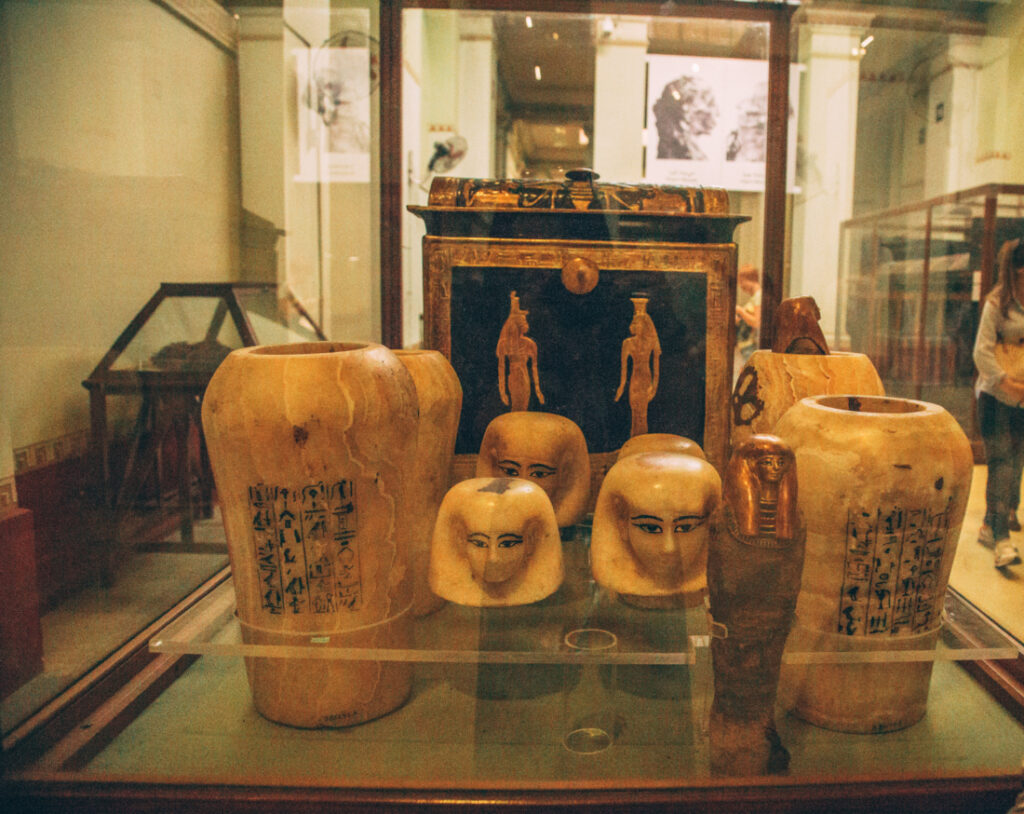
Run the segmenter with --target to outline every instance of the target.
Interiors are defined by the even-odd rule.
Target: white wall
[[[821,326],[827,337],[835,332],[839,257],[839,224],[852,215],[859,78],[859,60],[853,53],[860,40],[860,32],[846,26],[812,23],[800,27],[799,60],[807,66],[801,92],[799,138],[803,150],[804,168],[802,191],[793,202],[790,282],[787,296],[814,296],[821,312]]]
[[[1024,93],[1020,93],[1020,78],[1024,76],[1024,4],[1014,3],[993,10],[990,27],[991,31],[1005,37],[1008,51],[1006,72],[1009,80],[1004,87],[1003,105],[1005,109],[1004,129],[998,142],[1009,156],[1006,167],[1005,180],[1024,184],[1024,146],[1020,134],[1024,133]]]
[[[428,195],[420,186],[421,179],[425,180],[426,168],[422,153],[423,145],[422,135],[427,129],[423,120],[424,34],[424,12],[420,10],[408,10],[403,13],[402,164],[403,193],[402,210],[402,309],[403,347],[418,346],[422,341],[423,288],[422,279],[422,238],[425,232],[423,221],[405,209],[409,205],[424,205]]]
[[[106,2],[15,2],[0,3],[0,186],[4,191],[4,215],[0,223],[0,413],[9,422],[14,449],[88,428],[88,396],[81,383],[143,304],[164,281],[226,281],[237,276],[239,195],[235,59],[150,0],[110,0]]]
[[[492,21],[490,16],[460,15],[458,22],[459,36],[456,67],[457,81],[456,99],[458,132],[467,139],[469,146],[465,160],[458,166],[458,174],[462,176],[484,178],[494,177],[493,153],[495,141],[496,79]]]
[[[638,182],[642,180],[642,165],[643,153],[639,138],[644,126],[645,100],[643,92],[646,78],[646,62],[648,43],[647,24],[642,22],[620,22],[608,36],[599,40],[596,48],[593,143],[593,167],[605,182]]]

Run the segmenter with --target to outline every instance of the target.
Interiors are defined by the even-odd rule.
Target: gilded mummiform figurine
[[[649,297],[632,297],[634,312],[629,328],[631,335],[624,340],[621,349],[621,370],[620,381],[615,397],[616,403],[621,398],[629,374],[629,400],[631,411],[631,436],[647,433],[648,428],[647,417],[648,406],[657,393],[660,371],[661,346],[654,323],[646,309]],[[632,362],[631,375],[628,369]]]
[[[536,412],[510,412],[495,417],[485,430],[477,460],[476,477],[500,477],[523,478],[537,485],[547,493],[552,503],[559,527],[568,527],[580,521],[585,513],[590,493],[590,462],[585,438],[580,428],[570,419],[550,413]]]
[[[715,690],[710,723],[711,768],[714,773],[728,775],[757,775],[785,772],[790,758],[776,731],[774,712],[783,649],[793,622],[803,567],[804,537],[797,506],[796,460],[792,449],[774,435],[754,435],[737,447],[727,467],[724,485],[723,520],[712,542],[708,559],[709,606],[713,622],[712,654]]]
[[[539,403],[544,405],[544,397],[539,383],[538,364],[538,350],[535,341],[526,335],[529,329],[527,318],[529,312],[522,310],[516,292],[512,291],[510,295],[510,310],[501,330],[496,348],[498,363],[498,387],[502,402],[510,407],[512,411],[527,411],[531,395],[531,379]]]
[[[429,573],[430,587],[439,596],[462,605],[482,607],[524,605],[542,600],[557,590],[564,576],[560,536],[551,502],[543,489],[525,480],[514,478],[476,478],[460,482],[450,489],[442,502],[432,540]]]
[[[611,467],[604,479],[595,509],[591,547],[592,569],[595,581],[606,589],[616,592],[631,604],[649,608],[693,607],[702,603],[706,587],[706,567],[711,520],[721,498],[721,480],[711,464],[693,455],[671,452],[651,452],[623,457]]]

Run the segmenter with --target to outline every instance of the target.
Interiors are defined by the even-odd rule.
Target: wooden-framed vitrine
[[[575,567],[565,603],[498,624],[451,608],[420,626],[421,645],[406,652],[373,655],[414,661],[420,680],[411,705],[373,728],[312,732],[276,727],[258,718],[249,705],[244,670],[245,657],[289,654],[247,651],[233,640],[229,574],[226,570],[182,597],[57,696],[5,733],[3,797],[22,810],[230,810],[490,810],[909,811],[1006,810],[1018,790],[1022,698],[1019,647],[955,594],[947,598],[949,648],[936,665],[930,716],[921,730],[887,736],[853,736],[826,732],[786,719],[783,725],[797,763],[787,777],[729,779],[709,776],[701,761],[708,663],[701,617],[638,617],[593,590],[585,581],[585,526],[571,534]],[[786,259],[785,96],[796,3],[535,2],[533,10],[584,14],[748,20],[765,24],[770,75],[764,222],[764,314],[781,295]],[[511,0],[383,2],[372,5],[378,27],[380,99],[380,224],[397,224],[401,217],[402,13],[408,9],[523,10]],[[568,752],[562,744],[561,724],[571,707],[613,685],[623,718],[619,748],[591,757]],[[724,286],[731,251],[724,239],[705,257],[699,249],[655,248],[628,261],[648,270],[664,266],[686,275],[699,266]],[[381,303],[384,342],[399,345],[399,229],[380,228]],[[599,623],[633,647],[579,660],[562,648],[566,632]],[[518,270],[485,236],[457,259]],[[599,266],[626,262],[610,254],[622,248],[563,245]],[[155,186],[166,178],[150,168],[119,174]],[[519,695],[497,698],[493,686],[502,670]],[[367,653],[328,654],[328,658],[359,658]],[[154,79],[150,90],[170,90]],[[716,342],[729,330],[718,324]],[[500,646],[479,646],[488,636]]]

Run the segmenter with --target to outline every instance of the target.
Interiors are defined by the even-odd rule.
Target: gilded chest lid
[[[443,236],[520,238],[553,237],[601,240],[731,242],[733,228],[750,217],[729,214],[729,199],[726,190],[717,188],[597,183],[598,174],[585,168],[568,171],[564,181],[517,179],[490,180],[440,176],[433,179],[426,207],[409,206],[410,210],[425,220],[428,234]]]

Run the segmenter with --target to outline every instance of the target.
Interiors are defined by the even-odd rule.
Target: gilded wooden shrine
[[[582,428],[592,457],[595,489],[620,447],[633,435],[648,432],[673,433],[700,440],[713,464],[724,464],[728,433],[736,253],[733,231],[747,217],[730,214],[725,190],[597,183],[595,172],[575,170],[563,181],[487,180],[440,177],[433,181],[427,207],[409,207],[425,221],[424,256],[425,346],[446,354],[463,383],[464,403],[456,446],[456,470],[468,475],[488,423],[499,414],[513,410],[545,411],[568,417]]]

